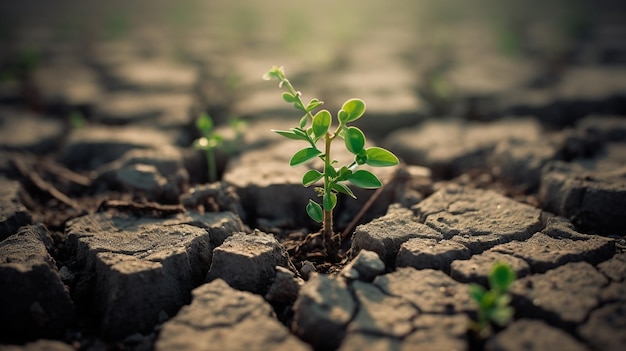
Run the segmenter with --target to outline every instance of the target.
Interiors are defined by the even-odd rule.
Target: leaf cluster
[[[214,132],[215,127],[212,118],[208,114],[204,113],[196,120],[196,127],[200,132],[202,136],[194,141],[194,148],[201,150],[212,150],[216,148],[221,146],[223,142],[223,136],[220,135]]]
[[[502,326],[506,325],[510,320],[514,313],[513,308],[509,306],[511,298],[507,291],[516,278],[516,274],[510,266],[506,264],[498,262],[493,266],[488,278],[490,289],[488,290],[478,284],[470,284],[469,289],[470,297],[477,303],[478,309],[478,320],[472,323],[472,328],[482,337],[488,336],[491,332],[491,324]]]
[[[278,134],[293,140],[299,140],[307,142],[308,146],[296,152],[290,159],[290,166],[298,166],[306,163],[316,158],[320,158],[325,165],[323,170],[310,169],[303,175],[302,184],[306,187],[313,185],[322,180],[324,184],[322,191],[322,206],[311,199],[306,209],[310,217],[320,223],[323,219],[323,213],[332,211],[336,206],[337,194],[341,193],[356,198],[348,184],[363,188],[372,189],[379,188],[383,184],[376,175],[369,171],[356,168],[362,165],[377,167],[393,166],[399,163],[398,158],[388,150],[378,147],[365,148],[366,140],[365,134],[358,127],[349,125],[364,116],[366,108],[365,102],[357,97],[346,101],[333,119],[331,112],[326,109],[319,109],[324,103],[315,98],[306,103],[302,102],[301,93],[295,90],[286,77],[283,68],[274,67],[265,75],[263,79],[279,79],[279,87],[286,87],[287,91],[282,94],[283,101],[293,105],[302,115],[297,126],[286,130],[272,130]],[[337,160],[330,158],[330,144],[337,138],[342,139],[347,150],[355,156],[353,162],[339,167]],[[325,141],[323,150],[316,144],[322,139]]]

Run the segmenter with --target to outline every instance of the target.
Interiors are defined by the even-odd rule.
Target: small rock
[[[513,301],[514,307],[517,313],[524,317],[543,319],[551,324],[570,329],[585,321],[590,311],[598,305],[601,290],[608,284],[608,279],[601,274],[592,266],[584,261],[583,262],[569,263],[541,274],[535,274],[515,281],[511,287],[510,292],[516,297]]]
[[[265,296],[266,301],[273,303],[288,305],[292,304],[297,299],[300,289],[304,283],[302,279],[297,277],[292,271],[284,267],[276,266],[276,273],[273,282]]]
[[[626,345],[626,336],[624,332],[626,325],[626,304],[622,301],[605,305],[591,312],[589,318],[586,323],[577,329],[579,334],[596,350],[605,350],[616,351],[623,350]]]
[[[312,274],[312,273],[317,272],[317,270],[315,266],[312,262],[306,260],[302,262],[302,267],[300,268],[300,272],[302,276],[305,281],[308,281]]]
[[[626,281],[626,253],[622,253],[616,255],[612,258],[598,265],[598,270],[609,278],[614,281],[622,282]]]
[[[89,307],[100,320],[105,337],[116,340],[122,339],[129,334],[150,332],[160,320],[162,311],[172,316],[183,305],[189,302],[191,289],[203,281],[211,264],[213,249],[218,246],[229,236],[244,229],[241,221],[231,213],[206,213],[202,215],[191,212],[164,219],[116,215],[101,213],[80,217],[68,223],[66,231],[68,247],[76,254],[75,266],[83,268],[78,274],[73,295],[78,304]]]
[[[287,267],[289,261],[287,250],[270,234],[257,231],[249,235],[243,232],[233,234],[221,245],[214,250],[212,264],[207,275],[207,282],[220,277],[234,288],[260,294],[266,294],[275,274],[275,266]]]
[[[370,282],[378,275],[382,273],[385,269],[385,264],[375,252],[365,250],[361,250],[351,262],[342,269],[342,276],[354,280],[360,280]]]
[[[51,246],[51,239],[46,229],[43,225],[24,226],[15,234],[0,242],[0,311],[1,339],[19,342],[45,337],[60,337],[74,320],[74,305],[70,297],[68,290],[61,280],[54,260],[47,251],[46,246]]]
[[[158,149],[164,145],[170,145],[175,144],[175,135],[152,128],[127,126],[123,127],[89,126],[72,130],[61,152],[63,163],[72,169],[81,170],[93,170],[105,164],[120,158],[127,152],[134,149]]]
[[[444,238],[442,234],[423,224],[419,223],[411,211],[404,209],[398,209],[389,212],[388,214],[363,225],[359,225],[354,232],[351,248],[353,253],[357,253],[364,249],[377,253],[388,267],[394,267],[395,260],[401,245],[409,239],[418,237],[423,238],[440,239]]]
[[[46,118],[23,111],[3,108],[0,111],[0,150],[25,151],[37,154],[45,154],[57,148],[64,133],[64,127],[61,120],[52,118]]]
[[[607,235],[621,233],[626,229],[625,222],[621,219],[626,211],[626,183],[623,179],[626,175],[626,167],[606,169],[596,169],[588,164],[581,162],[568,164],[563,162],[554,161],[549,163],[543,168],[541,186],[538,196],[544,205],[545,209],[567,218],[579,228],[588,232],[590,231]]]
[[[603,290],[600,295],[600,298],[603,303],[612,302],[626,302],[626,282],[611,282],[610,285]]]
[[[182,308],[175,317],[164,324],[159,334],[155,347],[156,351],[173,350],[289,350],[299,351],[311,350],[311,347],[292,335],[277,319],[271,306],[266,302],[260,296],[231,288],[227,283],[220,279],[216,279],[193,290],[193,297],[191,305]]]
[[[467,286],[453,280],[443,272],[429,269],[417,270],[410,267],[398,268],[395,272],[376,277],[373,283],[387,294],[401,297],[409,301],[419,308],[422,313],[451,313],[466,312],[474,309],[474,303],[471,301],[467,291]]]
[[[9,180],[3,177],[0,177],[0,241],[1,241],[13,234],[15,234],[21,226],[27,225],[32,223],[32,219],[30,214],[19,199],[20,183],[16,181]]]
[[[468,341],[466,340],[467,328],[469,321],[468,317],[463,314],[448,315],[436,314],[421,314],[412,320],[413,329],[410,334],[401,339],[378,333],[354,332],[347,334],[342,343],[338,351],[349,351],[372,350],[380,351],[399,350],[424,350],[429,351],[452,350],[467,350]]]
[[[403,298],[387,294],[375,285],[357,281],[352,283],[352,286],[358,307],[357,313],[350,322],[347,328],[348,333],[356,332],[380,335],[384,335],[390,337],[401,338],[407,336],[413,329],[413,321],[419,313],[416,307],[407,300]]]
[[[474,253],[479,253],[501,243],[517,240],[525,240],[541,229],[541,210],[525,204],[520,203],[489,190],[472,189],[465,187],[450,185],[439,190],[412,208],[422,222],[442,234],[444,238],[457,241],[468,247]]]
[[[458,281],[466,283],[477,283],[487,288],[489,288],[488,277],[495,263],[499,262],[507,264],[513,269],[518,279],[530,274],[530,267],[528,263],[522,259],[511,255],[500,253],[496,251],[489,250],[480,254],[474,255],[468,260],[458,260],[451,263],[450,274],[452,278]]]
[[[345,335],[345,329],[348,323],[352,318],[357,308],[357,304],[353,299],[348,287],[343,279],[314,273],[302,288],[299,296],[294,305],[294,318],[293,327],[297,335],[303,340],[312,344],[315,349],[324,350],[336,349]]]
[[[590,238],[588,235],[579,233],[576,230],[574,226],[570,221],[563,217],[558,216],[555,216],[547,218],[545,227],[540,231],[543,233],[553,238],[557,239],[561,238],[565,238],[573,240],[587,240]]]
[[[498,143],[495,148],[489,159],[489,165],[491,169],[491,173],[503,183],[516,186],[528,192],[533,192],[537,190],[539,186],[541,177],[541,169],[548,161],[556,159],[559,151],[556,146],[546,142],[530,142],[515,140],[511,140]]]
[[[144,194],[150,199],[155,199],[159,197],[167,180],[163,177],[162,177],[154,166],[143,164],[137,164],[135,165],[127,166],[119,170],[117,174],[117,180],[126,188],[131,191],[139,191]]]
[[[438,120],[429,120],[414,128],[404,129],[391,133],[382,143],[408,164],[422,165],[432,169],[434,177],[451,178],[471,169],[487,167],[487,161],[492,151],[498,143],[510,140],[517,140],[535,142],[541,138],[541,128],[536,119],[532,118],[504,119],[489,123],[466,122],[460,119]]]
[[[161,200],[168,203],[178,202],[179,196],[189,188],[190,177],[184,163],[184,159],[179,149],[168,145],[164,145],[157,148],[141,149],[134,149],[125,153],[118,159],[102,166],[97,169],[97,182],[102,183],[109,188],[120,188],[145,197],[150,201],[157,201]]]
[[[67,284],[68,283],[72,282],[75,278],[75,274],[66,266],[62,266],[59,270],[59,275],[62,281]]]
[[[468,248],[456,241],[446,240],[439,241],[432,239],[413,238],[402,244],[398,253],[396,264],[397,267],[412,267],[418,269],[435,269],[450,273],[450,264],[456,260],[465,260],[470,258],[471,254]]]
[[[561,350],[584,351],[589,349],[567,333],[551,326],[539,320],[522,319],[516,321],[510,325],[503,331],[488,340],[484,348],[489,351],[530,351],[553,350]]]
[[[217,183],[198,185],[192,188],[185,194],[181,196],[180,201],[187,208],[196,208],[201,206],[204,210],[208,210],[215,206],[217,206],[220,211],[229,211],[241,217],[244,213],[239,197],[234,188],[234,187],[226,185],[222,182]]]
[[[502,253],[524,259],[530,266],[533,272],[541,273],[553,268],[559,267],[568,262],[585,261],[594,264],[605,260],[611,257],[615,251],[615,242],[611,239],[595,235],[580,235],[571,239],[560,237],[554,238],[542,233],[536,233],[529,239],[525,241],[515,241],[493,247],[490,251]]]
[[[414,322],[414,331],[403,341],[403,345],[409,349],[414,350],[465,350],[467,343],[466,337],[469,320],[467,316],[463,314],[444,315],[440,314],[421,314]]]

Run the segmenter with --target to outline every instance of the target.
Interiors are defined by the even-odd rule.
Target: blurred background
[[[602,108],[619,113],[624,108],[622,98],[626,84],[623,69],[626,64],[626,4],[622,1],[601,0],[505,1],[485,0],[451,1],[401,0],[235,1],[165,0],[137,1],[48,1],[25,0],[0,2],[0,103],[23,106],[37,111],[65,116],[80,113],[83,118],[123,123],[124,116],[115,116],[112,105],[135,111],[139,102],[128,97],[128,92],[152,92],[152,101],[143,94],[142,105],[169,111],[185,109],[187,117],[206,110],[220,123],[234,116],[245,118],[279,116],[286,109],[275,89],[259,78],[273,65],[284,66],[291,80],[309,97],[320,97],[332,110],[348,97],[359,96],[367,102],[370,113],[391,118],[389,123],[377,123],[381,134],[432,116],[457,115],[471,119],[491,119],[507,114],[534,114],[554,125],[570,124],[589,111],[566,104],[549,113],[544,109],[556,102],[611,100]]]

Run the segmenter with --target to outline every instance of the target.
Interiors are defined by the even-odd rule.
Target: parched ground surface
[[[67,0],[54,9],[35,1],[0,6],[0,110],[0,350],[622,350],[626,348],[626,14],[621,2],[554,2],[538,11],[520,2],[505,7],[486,0],[476,0],[461,9],[453,3],[350,1],[318,4],[314,15],[300,3],[259,2],[152,2],[148,5],[102,3],[93,8]],[[269,131],[296,126],[299,114],[281,100],[277,84],[260,78],[272,65],[282,65],[305,99],[318,97],[333,112],[348,98],[359,97],[367,103],[366,115],[356,123],[368,136],[367,143],[392,150],[403,162],[397,167],[374,169],[386,185],[379,191],[355,189],[356,200],[341,196],[335,214],[336,231],[344,237],[338,259],[324,256],[319,238],[307,235],[319,230],[303,210],[316,191],[301,186],[302,174],[317,163],[289,168],[289,157],[305,146]],[[468,329],[478,310],[468,291],[469,284],[488,286],[488,274],[496,261],[509,264],[518,276],[510,290],[513,319],[481,339]],[[209,182],[206,157],[192,146],[199,133],[194,122],[201,112],[209,112],[225,142],[216,152],[218,182]],[[332,154],[342,162],[351,156],[337,147]],[[246,123],[238,132],[230,123],[236,118]]]

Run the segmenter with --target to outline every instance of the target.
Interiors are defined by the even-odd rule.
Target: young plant
[[[209,180],[211,182],[217,182],[217,167],[215,155],[215,149],[221,146],[223,142],[223,138],[221,135],[214,133],[214,123],[212,119],[208,114],[204,113],[196,120],[196,126],[202,135],[201,137],[195,140],[193,144],[195,149],[204,150],[207,161]]]
[[[470,284],[469,289],[470,296],[478,305],[478,313],[477,320],[471,322],[470,328],[482,338],[486,338],[492,332],[492,324],[503,326],[509,322],[514,313],[513,308],[509,306],[511,298],[507,291],[516,278],[516,275],[512,268],[506,264],[498,262],[493,266],[488,278],[490,287],[489,291],[479,284]]]
[[[341,244],[341,237],[333,232],[333,211],[337,203],[337,194],[341,193],[356,198],[347,183],[363,188],[372,189],[381,187],[382,183],[377,176],[369,171],[357,168],[362,165],[378,167],[394,166],[399,163],[398,158],[388,150],[378,147],[365,148],[365,135],[358,127],[348,125],[363,116],[367,105],[360,99],[348,99],[337,113],[337,126],[333,129],[333,119],[331,113],[325,109],[318,110],[323,102],[315,98],[305,104],[301,97],[301,93],[295,89],[287,78],[282,67],[274,67],[262,77],[267,80],[275,79],[279,80],[279,88],[287,89],[282,95],[283,100],[293,105],[302,115],[297,126],[288,130],[272,130],[284,137],[305,142],[308,146],[294,153],[290,161],[290,166],[298,166],[316,158],[322,159],[324,165],[321,170],[311,169],[305,172],[302,179],[302,184],[307,187],[322,181],[324,185],[314,188],[322,199],[321,204],[311,199],[306,207],[307,214],[315,221],[322,224],[321,234],[326,254],[333,258]],[[347,150],[354,155],[354,160],[346,165],[338,165],[338,161],[332,158],[331,146],[338,138],[343,139],[343,143]],[[316,144],[321,141],[322,149]]]
[[[87,123],[86,119],[82,113],[78,111],[73,111],[69,116],[69,123],[72,129],[78,129],[84,127]]]

